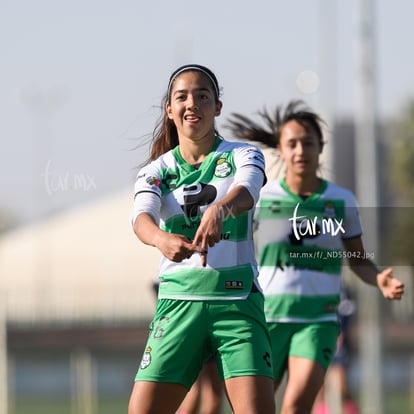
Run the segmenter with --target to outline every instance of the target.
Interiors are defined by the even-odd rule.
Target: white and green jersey
[[[264,169],[264,157],[260,150],[249,144],[226,141],[217,136],[214,147],[198,168],[187,163],[183,160],[178,147],[164,154],[143,168],[139,172],[135,186],[135,195],[133,221],[142,212],[150,213],[165,232],[185,235],[188,239],[193,240],[203,214],[207,207],[222,198],[236,185],[243,185],[248,189],[256,203],[262,186],[265,180]],[[221,241],[213,247],[209,248],[206,267],[202,267],[200,255],[195,254],[179,263],[173,262],[164,257],[161,260],[159,277],[160,279],[159,298],[190,300],[204,300],[243,299],[247,297],[257,276],[257,266],[254,253],[252,225],[254,208],[240,215],[234,216],[231,211],[223,211],[224,217]]]
[[[265,313],[268,322],[304,322],[337,321],[337,306],[339,301],[342,260],[346,253],[342,249],[342,239],[360,236],[362,232],[356,200],[352,192],[327,181],[323,181],[319,191],[304,199],[290,191],[283,179],[267,183],[262,189],[255,215],[256,223],[255,236],[259,273],[258,279],[265,295]]]

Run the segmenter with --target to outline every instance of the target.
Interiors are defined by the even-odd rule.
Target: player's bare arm
[[[358,237],[342,241],[345,248],[348,252],[359,253],[355,254],[349,255],[348,262],[353,272],[362,280],[366,283],[378,287],[386,299],[397,300],[401,299],[404,292],[404,284],[398,279],[393,276],[393,270],[390,268],[380,271],[376,265],[369,259],[365,253],[361,237]]]

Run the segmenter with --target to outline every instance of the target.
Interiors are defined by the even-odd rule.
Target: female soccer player
[[[324,123],[320,117],[309,109],[300,101],[293,101],[284,108],[278,107],[273,118],[265,111],[259,113],[269,129],[264,128],[242,115],[234,114],[228,125],[237,138],[254,142],[259,142],[277,150],[285,166],[285,176],[281,179],[268,182],[261,191],[259,203],[256,209],[257,229],[255,236],[259,269],[259,282],[265,294],[265,312],[272,343],[274,377],[274,386],[276,391],[286,370],[288,378],[281,410],[281,414],[309,414],[328,367],[333,357],[339,332],[337,311],[340,295],[342,258],[346,258],[353,272],[366,283],[378,287],[386,299],[400,299],[404,289],[403,283],[394,277],[390,268],[380,271],[370,259],[364,249],[361,237],[362,233],[356,201],[351,192],[323,179],[318,175],[319,157],[323,149],[324,141],[322,132]]]
[[[158,248],[163,256],[159,272],[160,283],[156,311],[129,402],[129,414],[161,414],[174,413],[197,377],[205,361],[214,355],[234,414],[274,414],[275,407],[272,383],[271,348],[263,310],[263,297],[256,282],[257,274],[252,233],[253,212],[260,190],[265,181],[264,158],[260,150],[250,144],[229,142],[220,137],[215,128],[215,119],[221,112],[220,88],[214,73],[206,67],[198,65],[186,65],[174,71],[170,78],[163,102],[163,115],[155,130],[150,155],[150,163],[141,169],[136,180],[133,225],[137,237],[144,243]]]

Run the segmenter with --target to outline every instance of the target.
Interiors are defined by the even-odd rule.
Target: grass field
[[[15,405],[9,409],[9,414],[73,414],[70,401],[66,400],[54,400],[27,399],[16,401]],[[123,398],[104,398],[99,400],[97,408],[94,414],[121,414],[127,412],[127,403],[128,397]],[[401,394],[395,393],[387,396],[385,411],[385,414],[406,413],[412,413],[414,407],[409,407],[409,396],[406,394]],[[226,403],[222,410],[222,414],[232,414]]]

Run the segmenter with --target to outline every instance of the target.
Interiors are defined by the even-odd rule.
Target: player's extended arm
[[[362,280],[366,283],[378,287],[381,291],[384,297],[388,299],[401,299],[404,292],[404,284],[398,279],[393,277],[393,270],[390,268],[380,271],[374,263],[368,258],[363,246],[361,237],[357,237],[355,238],[343,240],[343,244],[346,251],[354,253],[347,256],[351,270]]]

